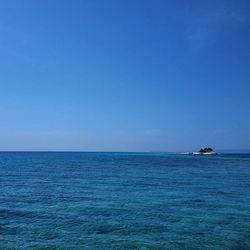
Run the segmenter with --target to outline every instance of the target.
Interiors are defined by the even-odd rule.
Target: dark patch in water
[[[98,234],[107,234],[113,231],[108,227],[106,226],[102,226],[100,227],[96,230],[97,235]]]
[[[18,217],[23,217],[33,219],[33,218],[40,219],[50,219],[55,217],[46,214],[38,213],[30,211],[11,210],[9,209],[0,209],[0,218],[2,219],[6,219]]]
[[[182,204],[189,205],[194,205],[199,204],[203,202],[204,202],[204,200],[198,199],[189,199],[191,200],[187,200],[183,202],[182,203]]]
[[[15,235],[21,232],[23,230],[20,228],[16,227],[0,226],[0,235]]]
[[[249,245],[245,244],[247,243],[241,242],[237,242],[239,243],[234,243],[233,246],[231,246],[227,249],[232,250],[249,250],[250,249]]]
[[[225,196],[232,196],[235,194],[229,193],[231,192],[219,191],[213,191],[209,193],[213,194],[211,195]]]

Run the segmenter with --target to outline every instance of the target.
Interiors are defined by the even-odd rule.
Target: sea
[[[250,154],[192,155],[184,155],[160,153],[119,153],[41,152],[0,152],[0,249],[144,249],[174,249],[183,250],[214,249],[241,250],[250,249]]]

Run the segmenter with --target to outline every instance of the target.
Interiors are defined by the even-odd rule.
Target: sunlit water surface
[[[128,153],[30,153],[0,153],[0,249],[181,249],[228,249],[237,250],[250,249],[250,155],[187,156],[183,155]]]

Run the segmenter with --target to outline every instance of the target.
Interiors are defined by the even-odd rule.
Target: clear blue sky
[[[211,146],[220,149],[232,148],[237,149],[250,148],[250,1],[236,0],[207,1],[113,0],[76,0],[72,1],[52,0],[39,1],[27,0],[0,1],[0,150],[74,150],[131,151],[165,150],[169,151],[197,149],[203,146]]]

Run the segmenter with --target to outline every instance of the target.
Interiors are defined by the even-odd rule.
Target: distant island
[[[207,148],[202,148],[197,152],[188,152],[180,153],[180,154],[195,155],[214,155],[218,154],[218,153],[214,151],[211,147],[205,147]]]
[[[213,153],[213,149],[209,147],[207,148],[201,148],[199,152],[201,154],[203,154],[206,153],[204,154],[209,153]]]

